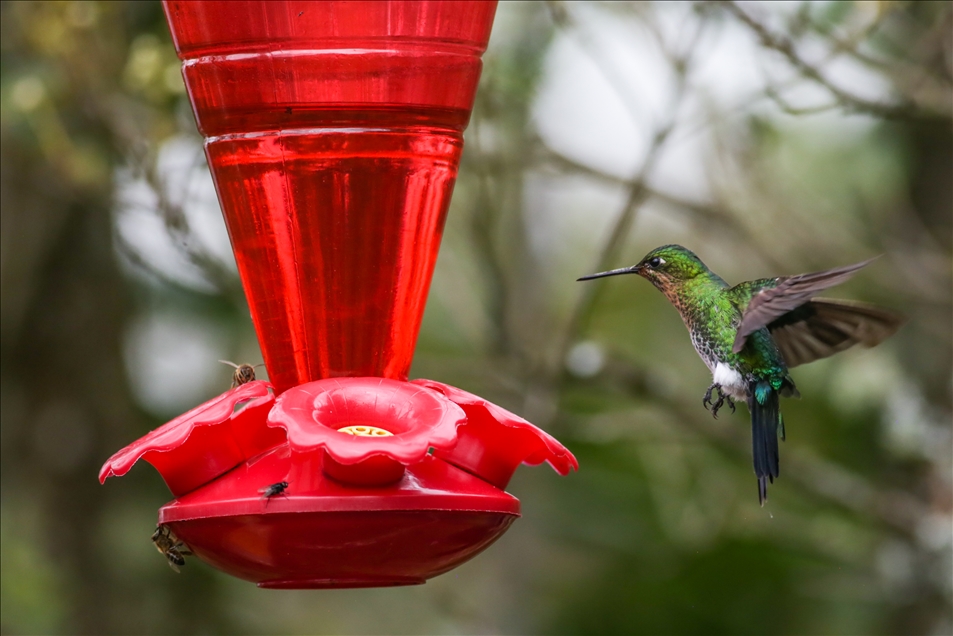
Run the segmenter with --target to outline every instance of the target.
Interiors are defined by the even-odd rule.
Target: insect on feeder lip
[[[177,573],[180,573],[180,567],[185,565],[185,556],[191,556],[192,552],[184,542],[178,540],[166,525],[159,525],[151,537],[157,549],[166,559],[171,569]]]
[[[263,366],[263,364],[251,365],[246,363],[238,364],[225,360],[219,360],[219,362],[236,368],[232,376],[232,381],[231,388],[236,388],[244,384],[256,380],[255,368]]]
[[[266,507],[271,498],[280,495],[286,497],[288,496],[283,493],[288,488],[289,484],[287,481],[282,481],[270,485],[257,491],[262,494],[262,498],[265,502]]]

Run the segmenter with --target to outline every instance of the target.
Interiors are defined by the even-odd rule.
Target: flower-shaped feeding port
[[[563,475],[578,466],[572,454],[547,434],[509,412],[457,388],[426,380],[406,382],[377,378],[336,378],[302,384],[274,399],[270,395],[254,398],[236,413],[225,412],[242,399],[261,391],[267,384],[231,390],[140,439],[110,458],[100,476],[123,475],[140,456],[156,466],[168,484],[193,484],[194,490],[176,493],[178,498],[160,509],[160,523],[168,525],[196,556],[227,572],[265,587],[288,588],[352,587],[415,584],[453,568],[491,545],[519,515],[519,501],[502,490],[520,462],[548,462]],[[239,415],[246,439],[271,439],[274,445],[232,467],[228,441]],[[196,477],[190,460],[205,439],[206,466],[216,466],[220,473],[204,483],[196,483],[215,472],[211,468]],[[262,491],[279,482],[289,484],[279,497],[262,497]],[[203,429],[209,432],[200,441],[194,435]]]
[[[301,385],[285,392],[269,416],[270,425],[285,428],[292,451],[305,454],[320,451],[325,474],[347,484],[363,486],[381,486],[401,479],[405,466],[421,462],[430,448],[450,450],[456,442],[456,428],[467,419],[462,409],[442,396],[412,384],[379,378],[349,378],[324,380]]]

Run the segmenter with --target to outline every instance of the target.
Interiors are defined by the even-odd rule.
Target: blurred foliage
[[[505,537],[474,561],[419,588],[301,592],[259,590],[194,561],[175,576],[149,543],[156,508],[169,497],[157,475],[143,467],[100,488],[95,479],[101,461],[130,440],[228,386],[229,369],[214,360],[260,358],[232,258],[215,242],[224,236],[173,50],[159,3],[9,2],[0,3],[0,136],[2,450],[0,623],[3,633],[843,633],[951,633],[951,478],[953,171],[951,4],[884,2],[763,3],[503,3],[498,14],[412,373],[478,392],[553,432],[579,456],[581,472],[563,479],[544,469],[520,470],[510,489],[523,499],[524,517]],[[903,309],[912,320],[894,339],[872,351],[851,351],[794,372],[805,399],[784,403],[789,437],[769,506],[757,507],[745,411],[713,421],[698,402],[709,381],[676,315],[659,293],[637,280],[577,286],[577,275],[633,263],[652,247],[669,241],[687,244],[729,281],[824,268],[885,254],[837,294]],[[551,89],[570,60],[598,73],[647,140],[629,167],[594,162],[559,136],[580,123],[564,117]],[[764,79],[757,92],[726,107],[706,64],[719,37],[750,44]],[[621,41],[655,50],[661,95],[640,92]],[[684,166],[672,149],[695,135],[707,141],[694,149],[704,187],[672,187]],[[629,123],[610,121],[621,140]],[[648,115],[641,101],[665,104]]]

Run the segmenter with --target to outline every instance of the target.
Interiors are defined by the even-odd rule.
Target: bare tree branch
[[[890,104],[872,101],[850,93],[834,84],[823,75],[820,70],[802,58],[798,53],[793,42],[785,36],[774,33],[766,26],[755,19],[730,0],[717,0],[717,4],[724,7],[757,35],[762,45],[781,54],[805,77],[821,85],[835,97],[840,107],[847,111],[860,112],[887,119],[915,119],[924,115],[915,103],[909,102]]]
[[[748,245],[769,265],[780,267],[784,265],[769,251],[764,249],[754,235],[741,223],[733,211],[716,205],[692,201],[652,187],[644,184],[647,197],[665,204],[685,215],[691,222],[717,228],[735,236],[741,241]],[[537,137],[534,141],[534,154],[537,164],[552,169],[561,174],[579,174],[607,183],[631,188],[634,184],[631,180],[616,176],[584,164],[566,156],[551,148],[541,139]]]
[[[139,166],[142,176],[157,196],[156,211],[163,220],[166,228],[175,245],[190,263],[199,269],[211,284],[230,295],[242,292],[237,276],[218,258],[213,255],[195,233],[190,224],[182,203],[188,199],[188,190],[181,198],[181,202],[173,201],[170,195],[170,189],[165,179],[159,173],[155,155],[151,155]],[[196,169],[204,163],[204,153],[198,152],[187,170],[188,185],[192,183],[192,177]]]
[[[687,64],[683,64],[677,76],[678,80],[673,97],[669,120],[660,126],[653,136],[651,143],[641,166],[629,183],[629,188],[626,200],[618,214],[617,219],[602,249],[593,271],[602,271],[607,269],[618,259],[635,219],[636,213],[650,193],[646,182],[657,161],[663,147],[677,123],[677,115],[686,84],[687,72]],[[589,322],[601,284],[597,283],[584,286],[567,323],[556,361],[556,370],[560,369],[563,361],[573,343]]]

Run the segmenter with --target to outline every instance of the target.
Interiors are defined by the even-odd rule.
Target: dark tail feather
[[[754,470],[758,478],[759,486],[759,503],[763,506],[767,498],[767,485],[779,476],[779,452],[778,437],[781,420],[779,409],[779,395],[767,381],[753,382],[749,385],[748,405],[751,416],[752,428],[752,442]]]

